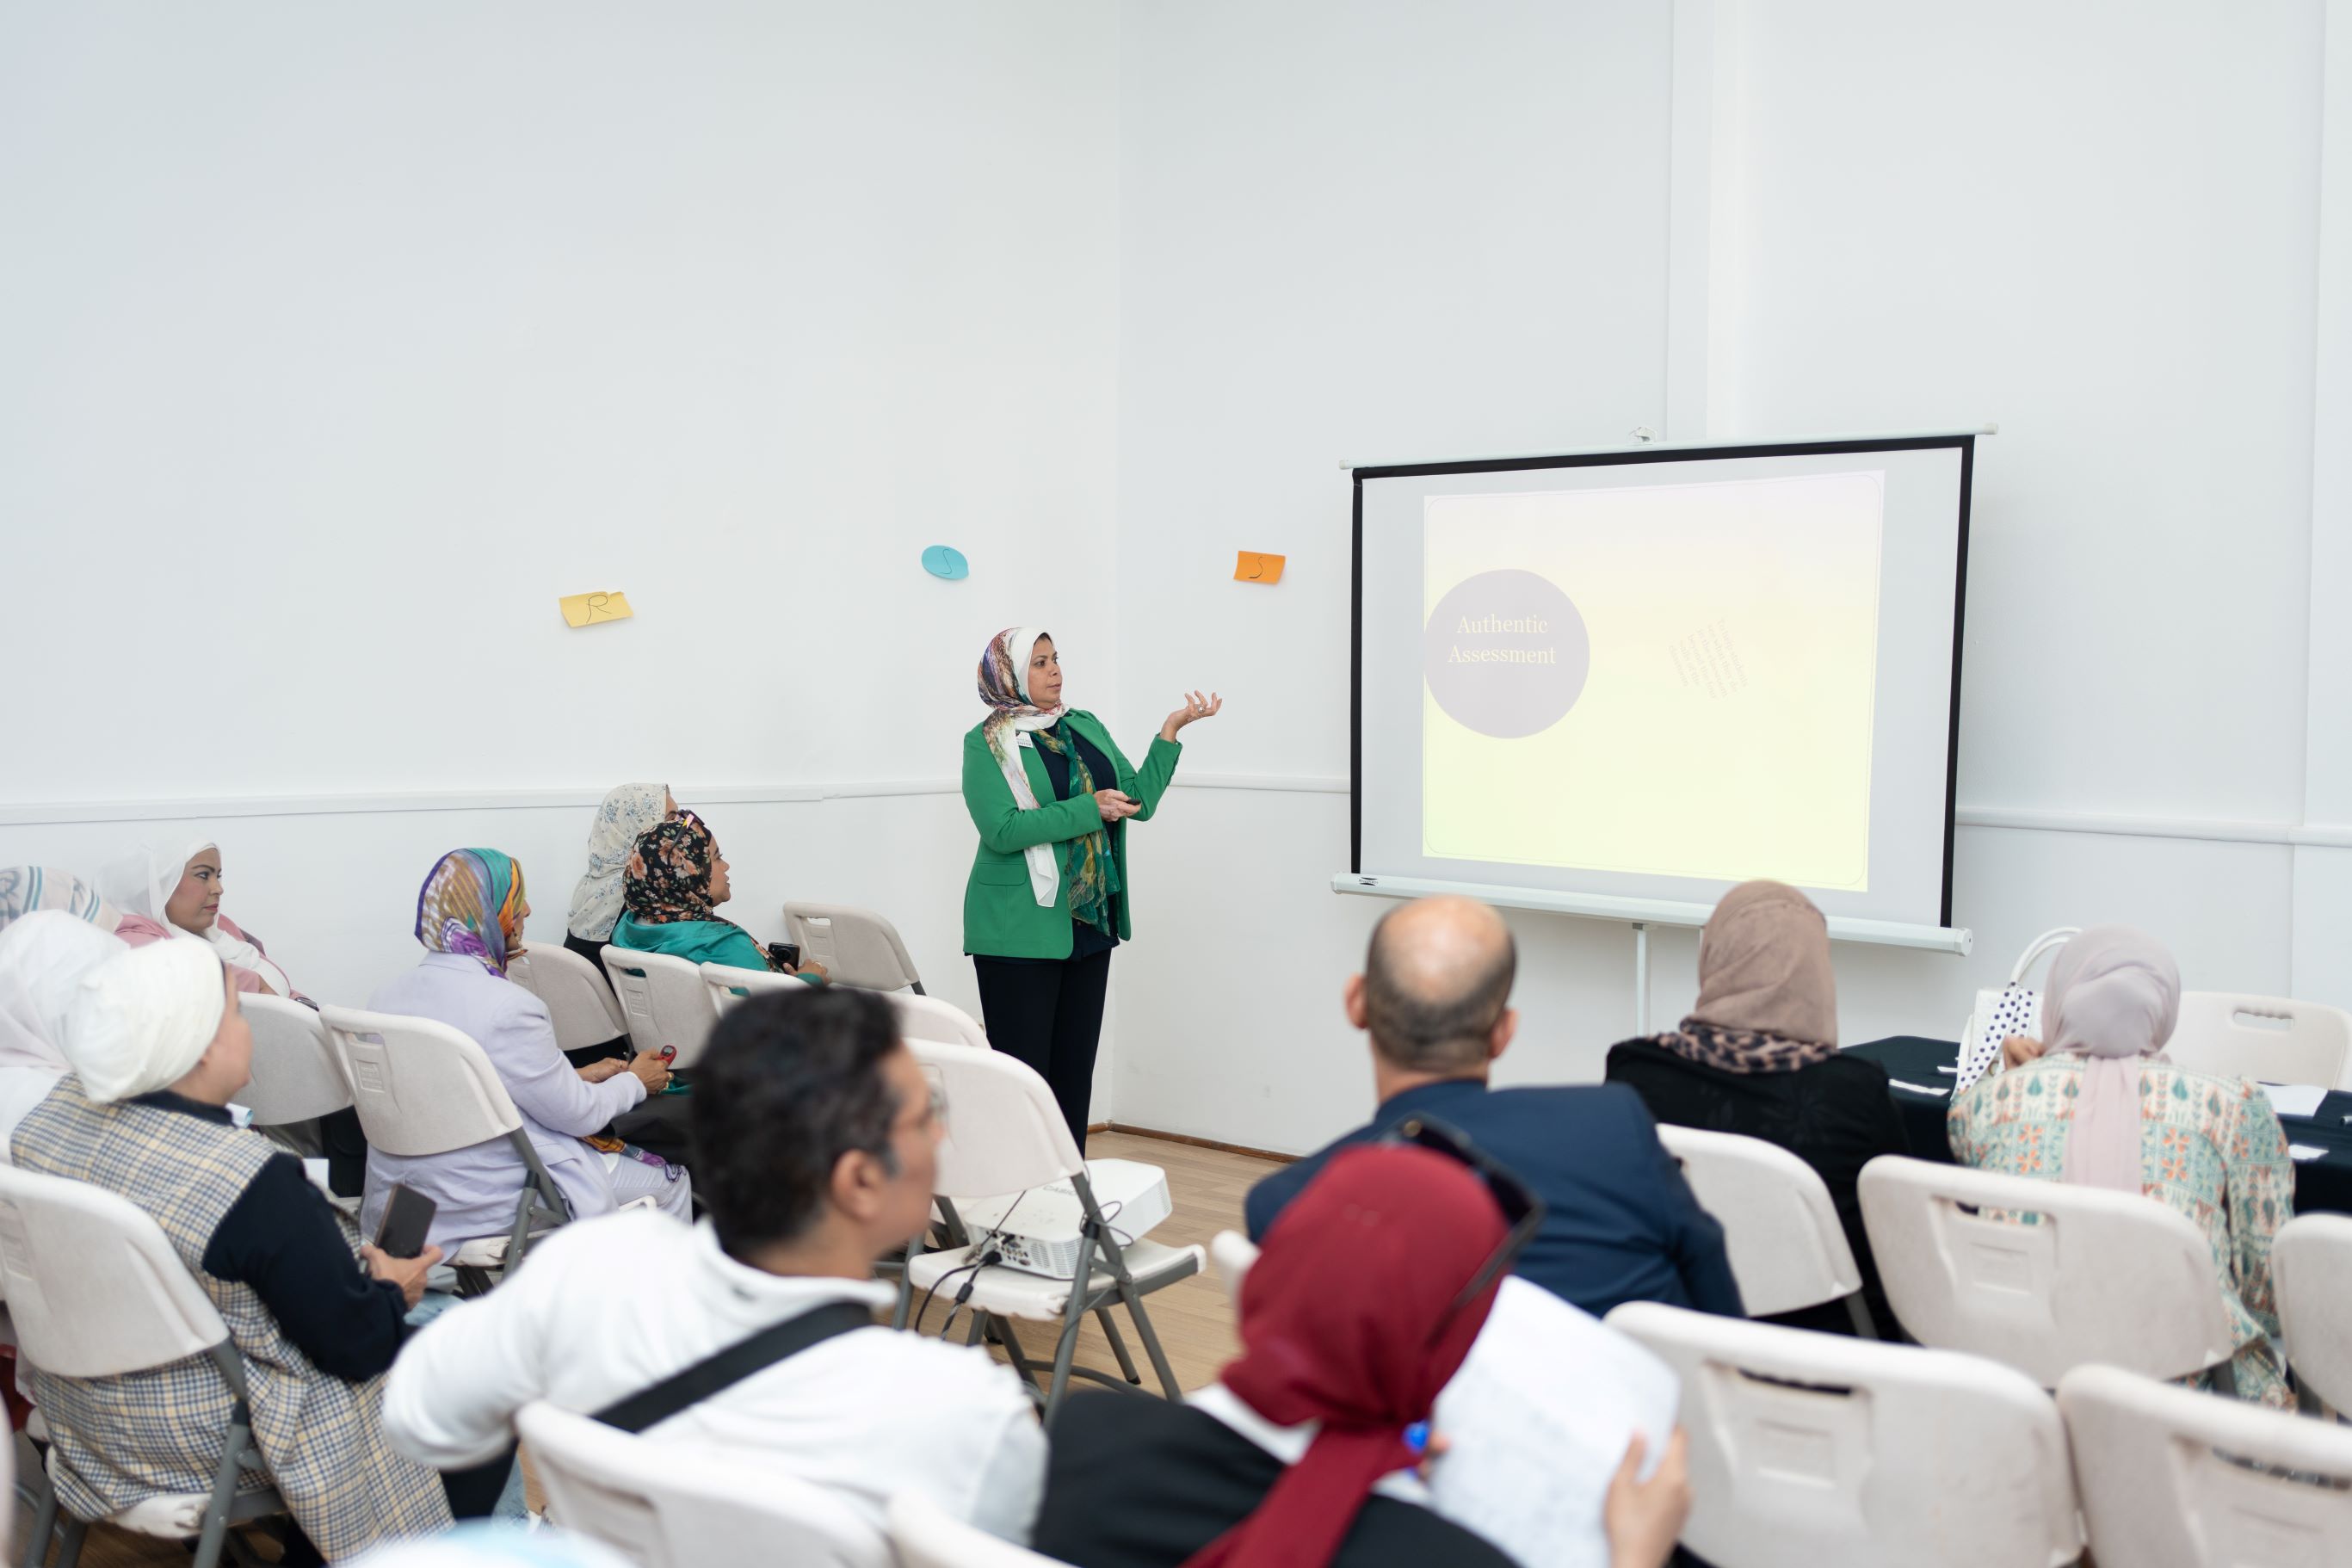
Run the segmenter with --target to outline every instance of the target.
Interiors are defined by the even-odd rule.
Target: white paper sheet
[[[1951,1091],[1948,1087],[1922,1085],[1889,1079],[1893,1087],[1917,1093],[1938,1097],[1948,1097]]]
[[[2290,1157],[2293,1161],[2303,1162],[2322,1158],[2327,1152],[2325,1147],[2296,1144],[2291,1143],[2289,1147]]]
[[[2326,1087],[2311,1085],[2288,1085],[2263,1083],[2263,1087],[2275,1112],[2284,1117],[2309,1118],[2315,1115],[2328,1090]]]
[[[1515,1277],[1507,1279],[1470,1355],[1438,1398],[1433,1425],[1451,1447],[1433,1468],[1431,1500],[1435,1510],[1485,1537],[1527,1568],[1610,1568],[1601,1511],[1607,1488],[1635,1431],[1647,1438],[1644,1474],[1654,1468],[1676,1422],[1680,1383],[1671,1369],[1636,1342],[1540,1288]]]

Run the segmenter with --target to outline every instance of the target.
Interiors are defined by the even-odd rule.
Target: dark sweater
[[[1184,1405],[1113,1392],[1075,1394],[1060,1409],[1052,1428],[1048,1470],[1034,1542],[1035,1551],[1076,1568],[1175,1568],[1254,1511],[1284,1472],[1283,1462],[1213,1417]],[[1376,1496],[1365,1500],[1330,1568],[1512,1568],[1512,1560],[1482,1538],[1414,1503]]]
[[[1883,1338],[1897,1338],[1898,1328],[1884,1296],[1860,1211],[1856,1182],[1863,1165],[1879,1154],[1909,1152],[1885,1071],[1874,1063],[1843,1054],[1790,1072],[1737,1074],[1685,1058],[1645,1038],[1613,1046],[1607,1058],[1606,1079],[1633,1087],[1659,1122],[1757,1138],[1795,1152],[1822,1177],[1864,1278],[1865,1300]],[[1853,1331],[1844,1308],[1832,1304],[1782,1316],[1773,1321],[1842,1332]]]

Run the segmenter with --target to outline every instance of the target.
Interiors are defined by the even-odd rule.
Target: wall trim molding
[[[0,805],[0,828],[81,824],[263,817],[592,808],[601,801],[604,791],[582,787],[495,791],[442,791],[270,796],[180,797],[148,800]],[[1963,805],[1955,815],[1960,827],[2304,847],[2352,848],[2352,825],[2095,813]],[[961,795],[960,780],[944,778],[776,784],[721,786],[677,785],[678,795],[698,805],[811,805],[837,800]],[[1175,788],[1347,795],[1350,785],[1344,776],[1193,773],[1172,781]]]

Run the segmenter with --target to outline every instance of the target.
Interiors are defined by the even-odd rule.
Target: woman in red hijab
[[[1034,1545],[1043,1553],[1081,1568],[1360,1568],[1443,1563],[1451,1568],[1508,1568],[1511,1560],[1486,1541],[1412,1500],[1420,1453],[1407,1429],[1425,1421],[1484,1324],[1507,1266],[1506,1217],[1484,1181],[1461,1161],[1426,1148],[1383,1142],[1342,1151],[1276,1222],[1245,1280],[1240,1306],[1243,1353],[1187,1404],[1087,1394],[1071,1398],[1058,1414]]]

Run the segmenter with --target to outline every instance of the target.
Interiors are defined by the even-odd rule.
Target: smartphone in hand
[[[774,962],[794,969],[798,967],[801,950],[797,944],[787,942],[770,942],[766,947]]]
[[[412,1259],[422,1255],[437,1205],[435,1200],[403,1184],[393,1187],[374,1239],[374,1245],[390,1258]]]

